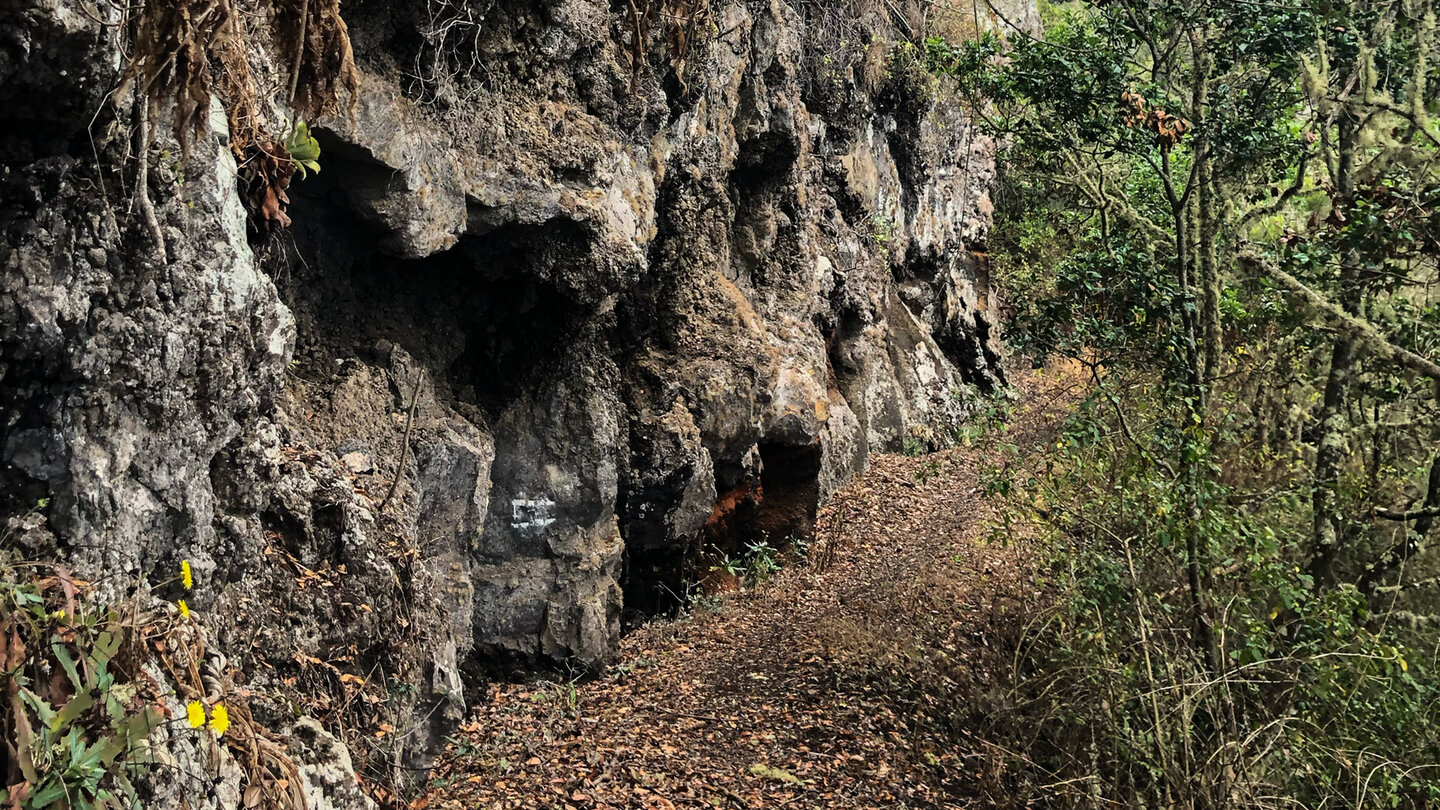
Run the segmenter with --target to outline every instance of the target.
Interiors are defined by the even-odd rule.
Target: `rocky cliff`
[[[989,147],[918,63],[928,4],[775,0],[609,3],[598,0],[438,0],[301,4],[302,38],[265,33],[291,2],[179,3],[197,19],[223,8],[237,35],[199,49],[216,77],[190,105],[147,101],[144,80],[117,86],[146,28],[117,6],[80,0],[4,0],[0,48],[0,445],[7,541],[33,557],[59,559],[114,596],[138,589],[171,601],[181,559],[194,566],[193,607],[260,721],[282,726],[296,704],[334,726],[380,728],[355,764],[377,782],[401,782],[463,713],[467,680],[520,661],[604,662],[626,621],[683,603],[707,553],[805,538],[819,502],[877,453],[945,443],[979,396],[1001,381],[983,254],[993,170]],[[341,86],[313,127],[322,169],[275,184],[235,122],[284,135],[327,81]],[[356,67],[326,76],[322,57],[348,34]],[[173,47],[172,77],[195,50]]]

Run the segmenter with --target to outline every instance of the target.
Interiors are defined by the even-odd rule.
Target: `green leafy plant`
[[[69,577],[60,568],[56,578],[65,590],[64,606],[52,610],[39,583],[19,579],[15,567],[7,566],[0,577],[0,636],[11,640],[3,655],[5,689],[10,696],[4,722],[21,782],[0,790],[0,802],[20,810],[67,808],[74,810],[132,810],[140,806],[130,776],[152,764],[146,737],[164,718],[159,708],[143,699],[136,684],[119,681],[112,666],[121,647],[126,627],[114,610],[90,608],[77,600]]]
[[[932,459],[924,462],[921,465],[914,473],[914,479],[917,484],[924,485],[939,475],[941,471],[941,464],[937,461]]]
[[[708,614],[717,612],[724,606],[723,598],[718,594],[707,594],[701,593],[693,598],[690,603],[691,612],[697,614]]]
[[[308,171],[319,173],[321,168],[318,162],[321,150],[318,142],[311,134],[309,127],[304,121],[299,120],[284,141],[284,147],[291,160],[300,172],[302,179],[308,176]]]
[[[896,223],[892,218],[884,214],[877,213],[872,215],[868,218],[870,239],[884,256],[886,260],[890,260],[895,236]]]
[[[980,402],[969,419],[955,431],[956,443],[964,447],[969,447],[988,439],[1005,433],[1009,422],[1011,409],[1009,401],[1001,393],[984,398]]]
[[[746,576],[748,569],[742,557],[736,557],[726,554],[722,559],[719,567],[731,576],[742,579]]]
[[[768,582],[782,567],[780,562],[778,549],[765,540],[758,540],[746,544],[746,559],[748,563],[748,573],[745,578],[747,585],[752,586]]]

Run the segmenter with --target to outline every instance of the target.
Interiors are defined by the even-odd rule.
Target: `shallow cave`
[[[704,529],[703,548],[706,554],[717,558],[745,556],[753,543],[765,542],[779,550],[787,550],[797,545],[807,544],[813,539],[819,499],[819,475],[821,464],[820,444],[794,445],[761,442],[758,446],[761,470],[757,481],[752,477],[730,482],[721,489],[714,509]]]
[[[820,444],[790,445],[779,443],[759,443],[760,475],[749,474],[738,461],[717,464],[717,499],[697,543],[644,544],[628,536],[624,626],[627,631],[652,617],[670,615],[687,607],[697,586],[710,593],[734,588],[736,582],[727,582],[718,564],[727,557],[734,559],[746,557],[752,544],[763,541],[782,552],[813,541],[819,497]]]
[[[797,446],[793,445],[761,443],[758,447],[762,463],[761,484],[764,496],[748,529],[755,538],[769,540],[773,546],[788,547],[798,542],[807,544],[813,539],[819,498],[819,476],[821,465],[821,448],[818,443]]]
[[[589,249],[585,234],[571,222],[549,222],[542,225],[507,224],[482,235],[465,235],[454,248],[420,259],[399,258],[386,250],[387,230],[357,214],[351,183],[369,183],[380,168],[361,160],[342,158],[335,149],[327,154],[326,173],[296,183],[291,190],[293,227],[281,237],[283,247],[268,265],[297,321],[296,374],[313,381],[327,381],[346,360],[354,358],[382,367],[388,362],[386,343],[400,346],[429,371],[439,395],[474,422],[490,421],[552,368],[589,315],[585,308],[533,273],[537,264],[551,263],[559,256],[581,256]]]
[[[623,590],[622,633],[627,632],[657,616],[669,616],[686,607],[689,601],[689,586],[698,579],[699,561],[693,549],[687,545],[654,548],[632,547],[627,542],[625,571],[621,585]]]

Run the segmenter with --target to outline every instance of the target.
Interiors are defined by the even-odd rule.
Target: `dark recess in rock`
[[[584,233],[570,222],[550,222],[540,225],[506,225],[479,236],[466,236],[451,250],[418,260],[398,257],[386,248],[387,232],[354,214],[350,178],[366,176],[335,159],[332,175],[346,177],[346,185],[307,183],[295,195],[294,251],[277,281],[296,316],[298,331],[296,357],[303,367],[323,375],[347,358],[387,361],[376,357],[376,345],[397,344],[428,368],[439,395],[482,428],[549,372],[579,332],[587,312],[529,270],[538,252],[583,257],[586,251]]]

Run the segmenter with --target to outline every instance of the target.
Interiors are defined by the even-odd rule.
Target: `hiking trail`
[[[979,492],[978,471],[996,462],[984,441],[919,457],[883,455],[821,509],[808,562],[791,561],[768,582],[725,595],[718,608],[696,610],[676,620],[655,620],[626,636],[618,663],[589,682],[559,679],[491,685],[434,773],[430,790],[412,808],[850,808],[967,806],[965,785],[985,766],[951,742],[956,723],[946,720],[943,694],[960,684],[916,684],[916,661],[944,661],[926,672],[952,671],[983,688],[991,675],[981,666],[991,634],[1013,625],[1037,590],[1022,544],[987,541],[995,507]],[[1025,376],[1016,387],[1020,397],[1002,438],[1026,452],[1044,446],[1076,398],[1078,375],[1052,372]]]

